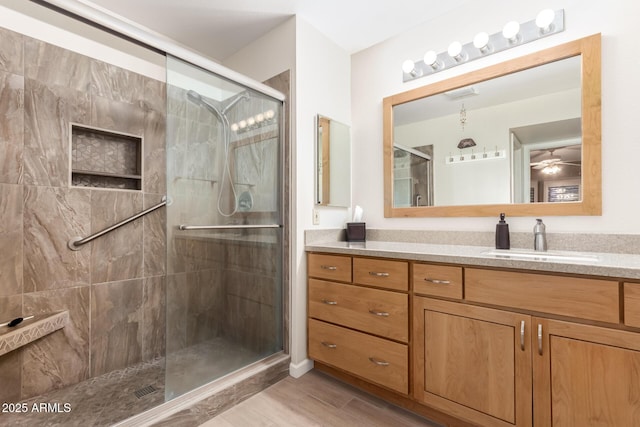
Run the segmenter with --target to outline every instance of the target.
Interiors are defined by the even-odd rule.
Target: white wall
[[[321,114],[346,124],[351,124],[350,84],[351,68],[350,55],[301,18],[295,17],[226,60],[224,65],[248,76],[261,81],[287,69],[292,69],[292,127],[291,131],[292,181],[292,232],[291,331],[291,374],[298,377],[311,367],[306,354],[306,260],[304,249],[304,230],[314,228],[342,228],[347,219],[349,210],[342,208],[320,207],[320,224],[316,226],[312,222],[314,203],[314,157],[315,115]],[[292,56],[292,42],[296,48]]]
[[[387,96],[441,80],[535,51],[596,33],[602,33],[602,113],[603,215],[598,217],[545,217],[548,232],[640,233],[640,225],[635,216],[640,207],[640,197],[638,191],[629,191],[629,183],[640,183],[640,169],[632,162],[640,156],[640,148],[633,128],[639,110],[632,102],[635,93],[640,93],[640,81],[637,77],[640,66],[640,48],[637,18],[640,14],[640,3],[634,0],[614,0],[607,2],[595,0],[581,0],[526,2],[515,2],[504,0],[487,0],[482,2],[468,1],[466,6],[352,56],[352,109],[354,150],[353,177],[354,185],[353,204],[359,204],[368,212],[367,223],[372,228],[422,229],[490,231],[494,229],[496,218],[383,218],[382,142],[382,99]],[[420,59],[426,50],[446,51],[448,44],[453,41],[470,42],[478,31],[496,33],[509,19],[524,22],[533,19],[540,10],[546,7],[565,10],[565,32],[547,38],[459,66],[432,76],[403,83],[400,65],[406,59]],[[509,218],[512,231],[529,232],[536,221],[530,217]]]

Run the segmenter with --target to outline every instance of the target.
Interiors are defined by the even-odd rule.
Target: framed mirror
[[[575,215],[601,215],[601,86],[600,34],[598,34],[388,97],[383,100],[384,130],[384,193],[385,217],[472,216],[494,216],[503,211],[509,216]]]
[[[316,136],[315,141],[316,165],[315,184],[317,205],[339,207],[349,207],[351,202],[351,154],[350,127],[344,124],[322,115],[316,115]]]

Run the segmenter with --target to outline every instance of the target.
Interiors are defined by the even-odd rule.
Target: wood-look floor
[[[335,426],[340,427],[362,426],[397,427],[435,427],[437,424],[419,416],[401,409],[315,370],[297,379],[290,376],[201,425],[201,427],[252,427],[256,426],[279,427]]]

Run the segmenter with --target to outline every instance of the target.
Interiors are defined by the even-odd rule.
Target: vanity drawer
[[[351,257],[347,256],[316,254],[308,254],[308,275],[311,277],[315,277],[346,282],[350,282],[352,278],[351,263]]]
[[[635,327],[640,327],[640,284],[634,283],[624,283],[624,325]]]
[[[619,323],[620,315],[618,283],[616,281],[536,274],[466,268],[465,273],[465,299],[470,301],[516,308],[537,312],[541,312],[604,322]]]
[[[370,381],[405,394],[408,393],[408,346],[329,324],[313,319],[309,319],[309,357],[313,359],[347,371]]]
[[[309,316],[318,319],[403,342],[408,342],[408,295],[400,293],[388,291],[335,283],[313,279],[309,279]]]
[[[395,290],[408,291],[408,262],[404,261],[399,261],[353,257],[353,279],[354,283],[381,287]]]
[[[461,267],[435,265],[427,264],[414,263],[412,271],[413,285],[413,289],[414,293],[450,298],[462,299],[463,295],[463,275]]]

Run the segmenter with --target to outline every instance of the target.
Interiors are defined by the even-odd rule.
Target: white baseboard
[[[313,369],[314,365],[314,361],[310,359],[306,359],[296,365],[292,362],[290,363],[289,372],[292,377],[297,378],[301,377],[306,373]]]

